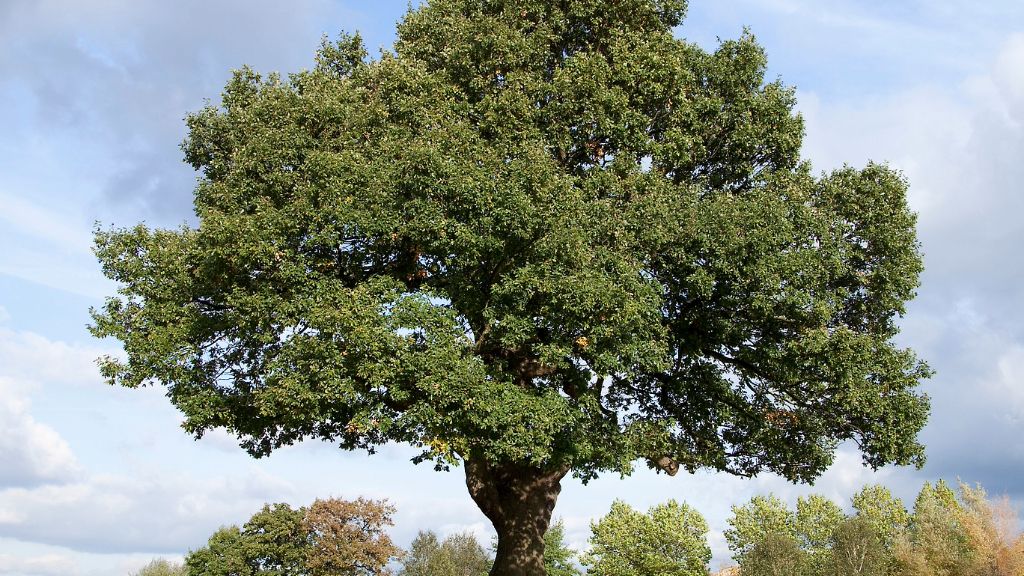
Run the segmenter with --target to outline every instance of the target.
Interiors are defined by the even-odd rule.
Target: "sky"
[[[359,30],[372,50],[389,46],[407,1],[299,0],[286,3],[267,0],[0,0],[0,348],[0,576],[82,576],[127,574],[156,557],[179,559],[222,525],[243,522],[268,501],[304,505],[321,496],[388,498],[398,507],[391,535],[403,547],[423,528],[446,534],[470,530],[489,543],[491,528],[467,495],[460,470],[442,474],[410,463],[410,449],[390,445],[373,457],[310,441],[254,461],[221,432],[196,442],[179,428],[181,419],[158,387],[133,390],[108,387],[99,377],[94,359],[118,351],[116,342],[92,340],[87,331],[88,311],[117,289],[101,275],[90,245],[94,225],[173,227],[195,222],[190,207],[196,175],[182,162],[183,116],[218,97],[231,69],[247,64],[262,72],[308,69],[321,36]],[[865,469],[853,449],[842,447],[832,468],[812,486],[795,486],[769,474],[745,480],[712,473],[669,477],[640,470],[631,477],[605,476],[585,487],[567,479],[554,515],[564,519],[570,544],[585,546],[590,520],[604,515],[617,497],[642,510],[671,498],[688,502],[708,518],[715,567],[729,559],[722,535],[731,506],[771,491],[792,503],[800,494],[821,493],[848,508],[850,495],[865,483],[881,482],[909,502],[925,480],[962,479],[1024,504],[1024,193],[1024,4],[1017,0],[692,0],[688,19],[676,33],[709,49],[749,28],[767,50],[770,76],[795,87],[807,132],[803,154],[820,170],[884,160],[907,175],[926,266],[919,294],[903,320],[899,343],[914,348],[937,372],[921,389],[933,398],[930,422],[921,435],[929,458],[924,468]]]

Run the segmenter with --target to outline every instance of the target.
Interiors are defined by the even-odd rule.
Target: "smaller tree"
[[[234,526],[221,528],[211,536],[206,546],[189,554],[185,563],[190,576],[372,576],[390,574],[385,565],[401,552],[383,531],[385,526],[390,526],[394,508],[385,502],[360,499],[353,502],[336,499],[316,500],[311,507],[294,509],[287,504],[266,505],[241,528]]]
[[[838,525],[833,534],[831,559],[834,576],[884,576],[889,571],[889,558],[875,526],[864,517],[856,516],[843,521]]]
[[[421,531],[413,541],[409,551],[404,558],[401,576],[485,576],[492,566],[492,558],[471,533],[454,534],[440,541],[433,531]]]
[[[771,532],[764,535],[742,557],[740,564],[740,576],[790,576],[802,574],[808,569],[808,556],[800,547],[798,542],[793,535],[780,532]]]
[[[908,533],[896,548],[896,563],[900,574],[908,576],[963,576],[968,574],[973,560],[973,553],[961,522],[962,512],[954,491],[945,483],[940,481],[934,486],[926,482],[916,499]]]
[[[895,573],[897,568],[896,561],[896,550],[897,544],[901,539],[905,539],[911,524],[911,516],[901,499],[894,497],[887,487],[877,484],[865,486],[852,497],[852,505],[855,511],[855,517],[861,519],[869,525],[874,532],[883,548],[885,555],[887,568],[886,573]]]
[[[436,534],[432,531],[420,531],[413,540],[408,551],[404,554],[402,568],[400,572],[400,576],[428,576],[431,572],[431,561],[438,553],[440,549],[440,542]]]
[[[136,572],[131,576],[188,576],[185,566],[180,563],[171,562],[165,559],[155,559],[145,566]]]
[[[988,499],[985,491],[979,486],[974,487],[960,483],[960,522],[972,553],[969,576],[1024,576],[1024,536],[1018,532],[1018,519],[1015,511],[1007,498],[994,502]]]
[[[577,553],[565,544],[565,535],[564,522],[561,518],[551,523],[544,537],[545,544],[544,561],[547,576],[580,576],[580,572],[574,563]]]
[[[798,543],[807,556],[808,571],[813,575],[824,574],[832,562],[832,552],[833,536],[838,527],[844,522],[845,516],[841,508],[831,500],[821,495],[813,494],[798,498],[795,519],[795,531]]]
[[[734,558],[738,564],[743,565],[745,557],[760,543],[770,536],[780,535],[790,538],[799,547],[796,537],[796,519],[794,515],[780,499],[773,495],[765,496],[754,496],[746,505],[732,507],[733,516],[727,521],[730,526],[724,534]]]
[[[243,548],[243,554],[252,568],[254,574],[280,576],[306,576],[305,556],[308,546],[308,536],[302,524],[305,512],[304,508],[294,509],[284,502],[271,505],[265,505],[262,510],[254,515],[243,527],[241,541]]]
[[[583,556],[583,564],[588,567],[587,576],[646,576],[654,574],[668,576],[705,576],[711,557],[711,552],[706,539],[708,528],[705,520],[696,510],[670,499],[667,503],[651,507],[646,515],[635,510],[621,501],[614,502],[609,513],[597,522],[592,522],[591,551]]]
[[[189,553],[186,558],[185,563],[189,576],[254,576],[258,573],[251,558],[251,543],[238,526],[221,527],[209,538],[206,546]]]
[[[852,506],[856,512],[856,516],[862,518],[873,527],[883,544],[889,547],[894,539],[909,528],[911,517],[901,499],[894,497],[887,487],[876,484],[865,486],[852,497]]]
[[[316,500],[305,513],[302,525],[312,544],[306,550],[306,565],[311,575],[348,575],[357,576],[389,573],[385,567],[392,558],[399,556],[400,551],[384,531],[385,527],[393,525],[391,518],[395,511],[395,507],[383,501],[374,501],[361,498],[351,501],[332,499]]]

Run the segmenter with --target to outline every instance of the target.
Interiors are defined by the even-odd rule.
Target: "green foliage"
[[[807,555],[808,570],[813,574],[823,574],[828,566],[833,563],[833,538],[836,531],[844,522],[845,515],[839,506],[824,496],[814,494],[806,497],[800,497],[797,503],[795,519],[795,532],[801,548]]]
[[[747,505],[734,507],[725,536],[744,576],[794,575],[811,576],[1019,576],[1024,566],[1024,540],[1015,511],[1006,499],[996,502],[990,501],[982,488],[960,484],[958,496],[945,481],[934,484],[925,483],[916,499],[913,514],[909,514],[901,501],[881,485],[867,485],[852,497],[855,515],[847,518],[834,503],[820,496],[799,498],[795,515],[775,496],[756,496]]]
[[[266,505],[246,522],[241,533],[244,544],[243,553],[253,569],[254,574],[273,576],[300,576],[306,573],[305,555],[308,538],[307,533],[302,524],[305,513],[305,508],[293,509],[287,504]]]
[[[901,500],[892,496],[891,492],[883,486],[875,484],[866,486],[853,496],[852,504],[858,518],[862,518],[872,526],[883,545],[888,549],[892,547],[894,540],[908,529],[910,524],[910,515]]]
[[[783,536],[793,541],[799,549],[799,543],[796,538],[796,518],[783,502],[774,495],[766,496],[759,495],[753,497],[747,505],[731,507],[733,514],[728,521],[730,528],[725,531],[724,535],[735,560],[742,565],[747,554],[751,552],[757,544],[774,535]],[[779,543],[778,546],[788,546]]]
[[[740,562],[740,575],[745,576],[792,576],[802,574],[807,570],[809,559],[805,551],[801,549],[797,539],[791,535],[779,532],[770,532],[758,540],[742,558]]]
[[[909,576],[927,575],[942,576],[960,576],[969,575],[976,559],[977,549],[972,544],[970,535],[966,528],[964,521],[967,514],[950,486],[940,479],[933,487],[929,482],[925,484],[916,499],[909,531],[901,545],[897,555],[900,573]]]
[[[164,559],[155,559],[132,575],[134,576],[189,576],[185,566],[179,563],[170,562]]]
[[[862,516],[855,516],[840,523],[834,530],[831,557],[834,576],[884,576],[890,572],[890,557],[878,533],[877,525]]]
[[[587,568],[587,574],[593,576],[647,576],[653,574],[669,576],[705,576],[711,552],[706,540],[708,527],[703,517],[689,506],[671,500],[664,504],[653,506],[646,515],[617,500],[607,515],[598,521],[592,523],[591,551],[583,555],[582,562]]]
[[[302,527],[303,509],[293,509],[287,504],[264,505],[241,529],[234,526],[220,529],[210,538],[206,547],[192,552],[186,557],[186,565],[190,575],[197,576],[265,576],[302,576],[306,574],[304,562],[307,542],[306,535]]]
[[[435,533],[431,531],[423,532],[421,531],[413,541],[410,548],[403,561],[401,576],[483,576],[490,570],[492,563],[491,557],[471,534],[456,534],[439,541]]]
[[[350,501],[330,499],[316,501],[311,507],[294,509],[287,504],[266,505],[240,528],[233,526],[221,528],[211,536],[206,546],[188,554],[184,563],[190,576],[387,576],[386,564],[400,552],[382,531],[383,526],[389,526],[393,508],[382,502],[362,500]]]
[[[237,526],[221,528],[210,537],[206,546],[191,552],[187,555],[185,563],[189,576],[254,576],[258,574],[254,566],[255,562],[249,558],[250,550],[249,543]]]
[[[434,0],[412,9],[399,26],[394,51],[370,61],[357,35],[323,43],[312,69],[283,78],[242,69],[227,83],[220,101],[189,116],[184,158],[202,175],[194,194],[199,227],[157,231],[144,226],[96,231],[96,254],[120,292],[94,313],[93,334],[123,341],[127,359],[104,358],[101,371],[111,383],[132,387],[159,382],[195,436],[223,426],[254,456],[312,436],[367,451],[387,441],[410,442],[441,467],[462,459],[563,470],[588,480],[604,470],[628,474],[638,458],[667,471],[707,468],[745,475],[771,470],[793,480],[810,480],[831,464],[838,443],[855,439],[869,465],[922,463],[924,451],[914,438],[925,422],[929,404],[914,388],[930,372],[912,353],[893,344],[897,319],[916,286],[922,265],[903,177],[879,163],[817,176],[798,158],[803,130],[791,88],[765,79],[765,53],[750,33],[708,51],[673,35],[685,12],[684,0],[625,0],[609,11],[606,1]]]
[[[730,527],[724,534],[734,557],[745,573],[772,574],[779,570],[783,573],[798,574],[787,570],[798,570],[802,573],[817,575],[824,573],[832,565],[832,540],[834,531],[843,521],[845,517],[838,505],[823,496],[813,495],[798,498],[795,514],[775,495],[754,497],[746,505],[733,507],[733,514],[728,521]]]
[[[577,554],[573,549],[567,547],[564,540],[565,536],[564,522],[560,519],[551,523],[544,537],[544,563],[547,576],[580,576],[581,574],[574,562]]]
[[[898,567],[896,555],[901,539],[906,539],[911,522],[911,516],[900,499],[894,497],[888,489],[883,486],[875,484],[865,486],[852,497],[852,505],[856,513],[855,517],[864,521],[872,530],[884,550],[884,557],[887,568],[886,574],[894,574]]]
[[[440,542],[433,531],[420,531],[411,543],[410,548],[403,557],[401,576],[429,576],[432,572],[431,562],[440,553]]]

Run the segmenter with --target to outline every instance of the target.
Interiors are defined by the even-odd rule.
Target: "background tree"
[[[647,576],[653,574],[668,576],[705,576],[712,554],[706,540],[708,527],[703,517],[689,506],[672,501],[651,507],[646,515],[619,501],[614,502],[608,514],[592,524],[591,550],[583,555],[582,561],[589,576]]]
[[[390,526],[393,507],[382,501],[328,499],[315,501],[309,508],[292,509],[288,504],[267,505],[240,528],[234,526],[222,528],[212,535],[206,547],[189,553],[185,563],[190,576],[387,576],[387,563],[401,552],[383,532],[384,526]]]
[[[242,69],[227,83],[220,102],[189,116],[185,158],[202,175],[194,195],[199,227],[152,231],[144,226],[97,232],[96,250],[106,275],[119,283],[119,294],[94,313],[93,334],[122,340],[128,357],[101,362],[106,379],[129,387],[161,382],[193,435],[224,427],[255,457],[310,436],[367,451],[387,441],[410,442],[439,467],[463,464],[469,493],[499,534],[494,575],[543,575],[543,538],[565,474],[588,480],[605,471],[628,475],[637,460],[670,474],[706,468],[746,476],[769,470],[794,481],[810,481],[830,464],[839,442],[855,440],[869,465],[922,463],[923,449],[914,438],[926,420],[927,402],[914,388],[929,372],[911,351],[895,347],[896,321],[917,285],[921,262],[903,177],[877,163],[818,176],[798,157],[803,130],[791,88],[765,80],[765,53],[748,33],[709,52],[672,34],[686,13],[683,0],[569,0],[431,0],[411,10],[399,26],[394,50],[370,62],[357,36],[324,45],[313,69],[283,78]]]
[[[890,560],[884,545],[878,533],[877,527],[863,516],[855,516],[841,522],[833,532],[830,558],[834,576],[884,576],[890,572]],[[828,574],[823,569],[819,574]]]
[[[547,576],[580,576],[581,573],[574,562],[578,554],[566,545],[565,538],[564,522],[561,518],[550,524],[544,539],[544,563]]]
[[[746,556],[761,542],[774,535],[783,536],[793,541],[799,549],[799,544],[796,534],[796,518],[783,501],[773,495],[756,495],[745,505],[732,507],[732,515],[727,521],[730,527],[723,533],[735,560],[742,565]]]
[[[1024,573],[1024,534],[1020,533],[1019,523],[1016,512],[1006,497],[995,503],[989,499],[984,489],[979,486],[974,487],[961,482],[959,487],[961,504],[959,520],[971,551],[971,561],[969,569],[964,574],[968,576],[1018,576]]]
[[[403,561],[401,576],[484,576],[492,567],[492,558],[471,533],[454,534],[440,542],[433,531],[421,532],[413,540],[410,550]]]
[[[131,576],[188,576],[186,567],[182,564],[168,561],[164,559],[155,559],[145,566],[136,572]]]
[[[875,484],[865,486],[852,497],[852,505],[855,511],[855,517],[863,520],[872,527],[885,552],[887,573],[893,573],[897,570],[896,559],[896,551],[897,543],[907,535],[912,518],[900,498],[895,498],[889,490],[883,486]]]
[[[391,518],[395,511],[393,506],[384,501],[374,501],[361,498],[351,501],[333,498],[316,500],[305,512],[301,523],[310,545],[305,550],[305,564],[311,576],[365,576],[390,574],[387,565],[391,560],[400,556],[401,550],[394,544],[384,530],[394,524]]]
[[[873,527],[881,542],[887,549],[891,549],[895,539],[909,529],[911,517],[901,499],[894,497],[888,489],[883,486],[876,484],[865,486],[852,497],[852,505],[858,518],[862,518]]]
[[[814,575],[824,574],[832,569],[832,549],[834,532],[846,517],[839,506],[824,496],[812,494],[798,499],[795,514],[777,496],[755,496],[744,506],[733,506],[733,513],[728,521],[730,528],[726,530],[725,536],[734,558],[745,570],[759,573],[769,573],[775,570],[792,570],[797,564],[803,573]],[[759,558],[751,563],[746,558],[760,545]],[[790,554],[791,542],[796,546],[800,554]],[[780,564],[776,565],[772,559],[777,559]]]
[[[962,510],[955,493],[946,483],[940,480],[933,487],[929,482],[925,484],[916,499],[909,532],[905,541],[898,547],[896,557],[900,573],[910,576],[961,576],[967,574],[973,561],[973,553],[962,523]]]
[[[420,531],[410,544],[410,548],[403,556],[400,574],[404,576],[427,576],[431,574],[430,560],[436,556],[440,549],[440,542],[436,534],[432,531]]]
[[[805,551],[801,549],[798,541],[794,536],[780,532],[769,532],[758,540],[742,558],[739,564],[741,576],[790,576],[804,574],[808,569],[808,557]]]
[[[833,552],[835,531],[845,522],[845,515],[839,506],[824,496],[813,494],[805,497],[799,497],[797,502],[794,527],[798,542],[807,556],[807,569],[810,574],[825,574],[833,564]]]
[[[304,576],[309,572],[305,563],[309,540],[308,533],[303,524],[306,508],[293,509],[287,504],[280,503],[266,506],[251,517],[242,528],[240,542],[243,553],[254,574],[272,576]]]
[[[258,573],[251,558],[248,544],[240,529],[236,526],[219,528],[209,539],[206,546],[191,552],[186,556],[185,565],[190,576],[256,576]]]

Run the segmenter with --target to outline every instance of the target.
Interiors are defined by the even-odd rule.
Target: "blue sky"
[[[218,96],[230,69],[248,64],[261,71],[293,71],[309,66],[321,34],[360,30],[371,47],[388,46],[406,0],[368,3],[336,0],[268,1],[0,0],[0,225],[0,576],[125,574],[156,556],[176,557],[201,544],[218,525],[241,522],[267,501],[303,505],[320,496],[389,497],[399,508],[393,537],[405,546],[420,528],[446,533],[471,529],[487,541],[490,528],[466,495],[460,472],[445,474],[408,463],[409,451],[395,445],[372,457],[313,442],[289,448],[265,460],[251,460],[223,433],[195,442],[179,429],[180,418],[158,389],[113,389],[100,382],[93,360],[117,347],[87,335],[88,309],[113,291],[90,253],[92,224],[176,226],[189,220],[194,175],[181,160],[182,116]],[[792,486],[772,476],[743,480],[709,474],[671,478],[640,472],[628,479],[605,477],[586,487],[567,481],[555,513],[565,518],[571,542],[584,544],[590,519],[604,514],[615,497],[643,508],[670,498],[686,500],[708,516],[717,563],[727,559],[721,535],[731,505],[771,490],[790,500],[814,490],[846,505],[850,494],[865,482],[883,482],[908,499],[926,479],[959,477],[1024,503],[1024,260],[1024,194],[1024,4],[1017,1],[692,0],[689,18],[677,33],[709,48],[749,27],[769,52],[770,74],[795,87],[807,127],[804,153],[820,170],[883,159],[907,173],[927,266],[918,298],[911,304],[900,340],[928,359],[938,374],[923,388],[933,397],[933,416],[923,435],[930,459],[925,469],[865,470],[854,452],[841,450],[833,467],[814,487]]]

